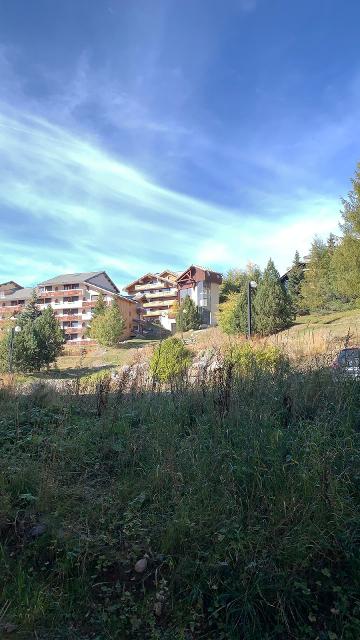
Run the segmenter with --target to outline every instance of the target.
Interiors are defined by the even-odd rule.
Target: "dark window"
[[[75,283],[73,284],[65,284],[63,288],[65,289],[63,290],[67,290],[78,289],[79,287],[79,283]]]
[[[44,304],[48,304],[51,303],[51,298],[45,298],[44,303]]]
[[[50,286],[45,286],[45,291],[52,291],[53,287],[52,289],[52,286],[48,285]]]

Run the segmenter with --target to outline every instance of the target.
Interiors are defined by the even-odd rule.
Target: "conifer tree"
[[[289,273],[287,290],[292,302],[293,310],[295,314],[302,310],[302,303],[301,288],[302,282],[304,278],[304,269],[303,265],[300,261],[299,251],[296,251],[294,257],[293,263]]]
[[[259,283],[254,301],[254,307],[256,328],[256,332],[262,335],[270,335],[286,328],[290,326],[294,317],[291,300],[284,286],[281,282],[279,274],[275,267],[274,262],[270,259]]]
[[[190,296],[186,296],[184,300],[181,302],[179,310],[176,317],[176,327],[177,331],[185,332],[190,330],[199,329],[201,322],[200,314],[198,309],[193,301]]]
[[[94,318],[100,315],[104,315],[105,312],[107,308],[107,306],[104,295],[102,291],[101,290],[97,299],[93,312],[93,318]]]
[[[19,325],[21,326],[29,320],[33,321],[41,315],[41,311],[37,305],[37,294],[35,289],[34,289],[30,298],[22,312],[19,315],[17,319]]]
[[[310,252],[310,258],[304,275],[304,279],[301,288],[301,292],[304,307],[311,311],[325,311],[330,309],[334,303],[336,297],[334,290],[334,280],[332,270],[332,258],[327,244],[318,238],[315,238],[312,244]]]
[[[349,193],[347,198],[342,200],[343,207],[342,214],[342,223],[339,225],[343,233],[343,237],[336,247],[333,256],[333,266],[334,286],[337,294],[343,302],[353,302],[360,298],[360,163],[359,163],[352,181],[353,188]]]

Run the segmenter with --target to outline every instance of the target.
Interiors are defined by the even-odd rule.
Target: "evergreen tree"
[[[360,165],[359,163],[352,182],[353,189],[349,193],[347,199],[342,200],[343,207],[342,214],[342,223],[340,227],[343,233],[343,237],[336,247],[333,256],[333,271],[335,291],[340,298],[342,302],[356,302],[360,297]]]
[[[295,314],[299,313],[302,309],[302,304],[301,287],[304,277],[304,269],[303,265],[300,261],[299,251],[296,251],[292,265],[289,274],[288,279],[287,292],[291,299],[293,307],[293,310]]]
[[[95,317],[92,320],[89,333],[90,337],[96,340],[100,345],[110,347],[118,346],[124,332],[125,327],[125,323],[116,300],[113,300],[112,304],[106,308],[105,314],[99,314]]]
[[[329,310],[332,306],[336,298],[334,288],[334,278],[332,270],[332,257],[328,247],[320,238],[315,238],[312,244],[310,252],[310,258],[304,275],[304,279],[301,288],[301,292],[304,307],[312,311],[321,311]]]
[[[48,306],[34,322],[35,327],[37,344],[41,357],[41,366],[48,366],[55,361],[61,352],[65,341],[65,334],[58,321],[51,306]]]
[[[51,307],[49,307],[35,316],[33,305],[27,314],[24,313],[19,316],[19,325],[21,329],[20,333],[15,333],[13,343],[13,364],[14,370],[25,372],[40,371],[43,366],[47,367],[56,360],[61,353],[65,339],[65,335],[58,322]]]
[[[290,326],[294,317],[291,300],[283,284],[281,283],[280,276],[272,260],[270,259],[259,283],[254,301],[254,307],[256,328],[256,332],[262,335],[270,335],[286,328]]]
[[[96,301],[96,303],[93,312],[93,318],[94,318],[100,315],[104,315],[106,311],[107,307],[107,306],[103,292],[101,291]]]
[[[37,305],[37,294],[35,289],[34,289],[30,298],[25,307],[18,317],[18,324],[21,326],[29,320],[33,321],[41,315],[41,311]]]
[[[176,327],[177,331],[185,332],[190,330],[199,329],[201,322],[199,311],[192,299],[187,295],[184,300],[181,302],[179,310],[176,317]]]

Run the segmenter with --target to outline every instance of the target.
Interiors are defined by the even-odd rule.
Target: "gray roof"
[[[1,306],[1,302],[11,300],[23,300],[30,299],[32,295],[34,289],[32,287],[29,287],[25,288],[20,288],[13,292],[2,297],[0,297],[0,308]]]
[[[86,281],[91,278],[102,273],[102,271],[98,271],[94,272],[85,272],[68,274],[64,274],[41,282],[38,286],[48,285],[53,284],[69,284],[78,283]]]

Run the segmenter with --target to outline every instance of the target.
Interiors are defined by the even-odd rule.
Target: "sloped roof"
[[[1,307],[1,302],[9,300],[23,300],[30,299],[32,295],[33,291],[33,287],[28,287],[24,288],[20,288],[15,291],[4,296],[0,298],[0,305]]]
[[[147,273],[125,286],[124,289],[126,291],[130,288],[138,283],[141,284],[146,278],[151,279],[151,278],[156,279],[173,284],[173,281],[163,277],[160,274],[156,273]]]
[[[70,284],[74,283],[87,281],[87,280],[103,273],[105,273],[101,271],[94,272],[83,272],[67,274],[60,275],[42,282],[38,286],[54,284]]]

